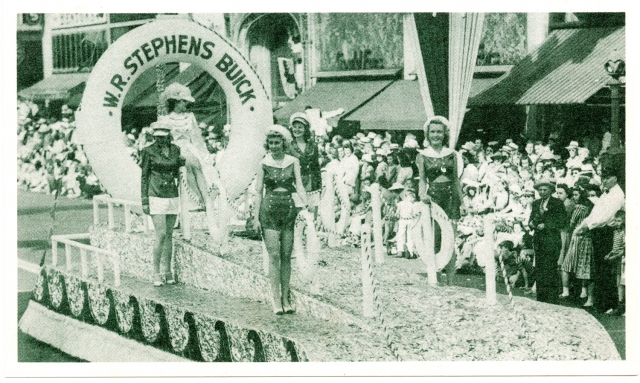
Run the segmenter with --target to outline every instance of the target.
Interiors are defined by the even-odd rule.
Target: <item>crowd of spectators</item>
[[[624,303],[624,220],[613,220],[614,211],[603,212],[601,194],[616,187],[602,171],[601,154],[605,152],[611,138],[604,135],[602,152],[594,153],[574,140],[563,146],[557,144],[557,135],[552,133],[546,141],[508,139],[504,142],[476,140],[458,144],[463,161],[460,183],[462,188],[461,216],[456,229],[456,269],[468,271],[479,271],[486,267],[500,267],[498,258],[503,260],[511,286],[524,288],[526,293],[535,293],[536,281],[542,277],[536,274],[534,239],[536,228],[531,226],[530,218],[534,201],[541,197],[537,186],[544,184],[551,188],[552,197],[561,201],[566,215],[561,252],[558,256],[557,284],[561,299],[568,298],[570,290],[585,301],[587,307],[594,305],[593,283],[600,279],[617,282],[618,299]],[[356,246],[361,224],[372,217],[369,188],[374,182],[381,186],[385,246],[391,256],[414,258],[417,254],[409,228],[415,217],[414,205],[418,200],[418,175],[416,157],[425,143],[420,144],[415,134],[409,132],[400,137],[389,132],[365,132],[346,138],[337,134],[314,136],[321,172],[332,172],[335,181],[346,188],[351,209],[350,219],[344,227],[343,241]],[[102,189],[74,135],[75,124],[72,110],[63,105],[60,119],[43,116],[36,105],[24,100],[18,100],[18,187],[38,192],[55,193],[72,198],[87,197],[102,193]],[[597,265],[597,245],[583,231],[609,225],[616,226],[608,235],[615,246],[609,253],[601,255],[601,261],[614,266],[603,269]],[[216,127],[199,124],[210,152],[213,156],[225,150],[231,127]],[[124,138],[132,156],[137,159],[139,151],[153,141],[151,129],[145,128],[139,131],[125,132]],[[484,217],[490,213],[495,220],[495,248],[486,249]],[[491,251],[497,256],[495,265],[482,264],[481,251]],[[344,205],[337,193],[335,200],[336,221]],[[608,203],[609,209],[624,210],[624,193],[621,202]],[[604,311],[624,313],[619,304]]]

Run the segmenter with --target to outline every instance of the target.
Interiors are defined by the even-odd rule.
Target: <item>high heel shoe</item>
[[[283,309],[285,314],[291,314],[296,312],[296,308],[295,307],[291,302],[286,302],[288,303],[283,303]]]
[[[164,283],[162,274],[154,274],[153,284],[155,287],[159,287],[163,285]]]
[[[276,304],[276,301],[273,297],[271,302],[272,304],[273,311],[276,315],[280,315],[284,314],[284,310],[281,302],[278,302],[278,304]]]

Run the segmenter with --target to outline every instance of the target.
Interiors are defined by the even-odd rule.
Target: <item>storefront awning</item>
[[[322,111],[333,111],[340,108],[344,109],[345,113],[349,113],[360,106],[379,93],[393,82],[391,80],[383,81],[341,81],[319,82],[283,107],[275,111],[274,115],[278,122],[283,125],[288,125],[290,116],[296,112],[304,112],[305,106],[311,106],[314,108],[318,108]]]
[[[418,81],[399,80],[392,84],[375,97],[345,117],[346,121],[360,121],[360,128],[364,130],[422,130],[427,117],[425,112]],[[479,93],[498,82],[500,78],[489,78],[487,79],[473,79],[471,90],[471,96]]]
[[[557,30],[552,32],[541,46],[518,63],[500,82],[470,99],[468,104],[470,107],[487,105],[514,104],[526,105],[541,104],[576,104],[583,103],[611,81],[603,66],[609,60],[625,59],[625,27],[614,27],[612,28],[593,28]]]
[[[18,92],[18,96],[34,101],[38,101],[66,99],[77,93],[81,93],[90,73],[68,73],[66,74],[55,74],[43,80],[28,88],[22,90]]]

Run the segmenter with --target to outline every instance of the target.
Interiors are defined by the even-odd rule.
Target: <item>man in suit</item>
[[[612,270],[612,265],[604,260],[604,256],[610,252],[613,246],[613,230],[610,225],[614,219],[616,212],[625,207],[625,195],[618,182],[617,169],[608,168],[603,170],[601,174],[603,194],[594,202],[594,206],[591,212],[573,232],[577,235],[585,235],[588,231],[592,238],[593,246],[593,267],[591,274],[594,285],[593,290],[594,304],[598,312],[604,312],[617,307],[618,297]]]
[[[569,221],[562,201],[550,196],[555,188],[555,181],[542,179],[535,186],[541,198],[533,202],[529,223],[530,227],[534,229],[533,244],[534,245],[536,293],[538,301],[553,303],[557,301],[561,279],[558,273],[557,261],[566,248],[566,231]]]

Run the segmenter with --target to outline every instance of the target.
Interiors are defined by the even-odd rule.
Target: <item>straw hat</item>
[[[280,125],[271,125],[267,130],[267,135],[274,133],[281,135],[285,140],[285,141],[290,142],[292,141],[292,136],[289,130],[284,127]]]
[[[404,186],[401,184],[397,182],[395,182],[388,190],[392,191],[397,190],[404,190]]]
[[[192,96],[189,88],[181,84],[177,83],[173,83],[168,86],[164,90],[161,95],[161,99],[166,102],[167,99],[185,100],[189,102],[195,102],[195,100]]]
[[[554,179],[548,178],[542,178],[535,183],[534,187],[536,190],[540,188],[538,187],[545,186],[546,186],[550,188],[550,189],[554,189],[556,184],[556,182]]]
[[[519,148],[520,147],[516,144],[512,142],[507,145],[512,151],[517,151]]]
[[[579,146],[579,145],[577,141],[571,141],[569,145],[565,148],[569,150],[573,149],[577,149]]]
[[[538,159],[538,160],[545,161],[551,161],[555,160],[555,158],[553,154],[550,152],[546,151],[542,153]]]
[[[472,142],[466,142],[462,147],[461,145],[461,149],[463,149],[467,151],[470,151],[474,149],[475,148],[475,144]]]

